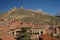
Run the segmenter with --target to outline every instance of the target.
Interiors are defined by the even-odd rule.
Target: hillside
[[[0,17],[1,18],[5,18],[10,19],[14,18],[18,20],[20,20],[24,22],[32,22],[34,24],[35,23],[39,23],[46,24],[55,25],[57,22],[57,18],[48,14],[48,13],[43,12],[39,11],[41,12],[34,10],[29,10],[22,8],[18,8],[17,10],[14,6],[14,8],[5,13],[1,14]]]

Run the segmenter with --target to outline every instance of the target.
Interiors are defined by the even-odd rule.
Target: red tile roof
[[[44,40],[57,40],[57,38],[54,38],[47,34],[43,34],[39,37],[42,38]]]

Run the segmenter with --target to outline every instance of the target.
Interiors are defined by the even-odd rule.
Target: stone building
[[[44,23],[42,26],[41,24],[33,24],[28,22],[22,22],[22,21],[19,21],[15,19],[11,19],[11,20],[6,21],[5,25],[3,25],[3,27],[0,28],[0,31],[2,34],[5,34],[7,36],[8,35],[10,37],[10,34],[12,36],[13,40],[16,40],[15,38],[16,38],[16,36],[18,33],[17,32],[20,32],[22,27],[27,27],[31,29],[27,30],[27,32],[31,32],[33,34],[31,35],[31,40],[39,40],[39,36],[43,34],[49,34],[49,35],[52,33],[53,30],[54,36],[60,33],[60,27],[53,27],[49,25],[45,25]],[[2,24],[2,22],[0,22],[0,26]],[[1,30],[3,30],[2,32]],[[4,21],[3,24],[4,24]],[[4,27],[5,26],[5,27]],[[6,34],[5,34],[6,33]],[[4,36],[4,35],[3,36]]]

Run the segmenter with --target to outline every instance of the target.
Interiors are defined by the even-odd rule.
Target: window
[[[0,38],[0,40],[2,40],[2,38]]]
[[[41,34],[43,34],[43,31],[41,31]]]
[[[34,34],[39,34],[39,31],[38,30],[34,30],[33,33]]]
[[[41,40],[43,39],[39,37],[39,40]]]
[[[16,29],[10,29],[10,31],[14,31]]]
[[[14,32],[11,33],[14,35]]]
[[[20,33],[20,31],[16,31],[16,33]]]

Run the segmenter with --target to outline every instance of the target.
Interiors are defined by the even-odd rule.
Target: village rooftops
[[[40,35],[40,38],[43,40],[59,40],[56,38],[54,38],[47,34],[44,34]]]

